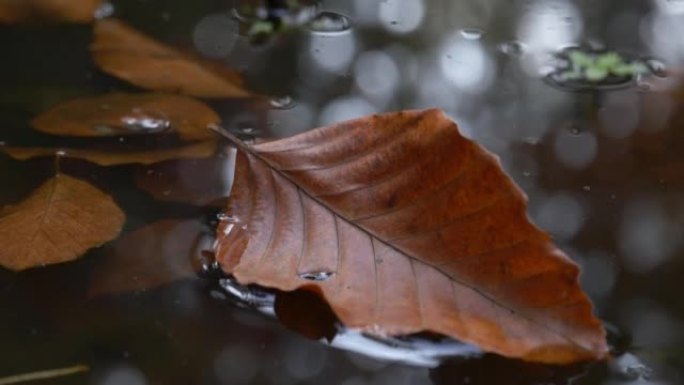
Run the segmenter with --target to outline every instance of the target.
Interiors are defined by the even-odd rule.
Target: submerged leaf
[[[191,158],[202,158],[211,156],[215,151],[217,146],[215,141],[205,141],[201,142],[193,143],[178,148],[162,149],[155,149],[135,151],[121,151],[123,152],[98,150],[58,148],[60,149],[46,148],[20,147],[2,147],[0,150],[12,157],[18,160],[25,160],[38,157],[61,156],[86,160],[102,166],[111,166],[127,164],[152,164],[172,159]]]
[[[118,20],[112,19],[102,19],[95,24],[94,41],[90,47],[94,60],[101,70],[143,88],[166,92],[175,92],[199,97],[214,98],[236,98],[250,96],[242,86],[242,81],[236,73],[215,63],[198,59],[181,53],[156,41]]]
[[[549,363],[563,363],[604,358],[608,353],[602,324],[593,316],[591,304],[578,285],[578,267],[550,241],[549,236],[528,221],[524,194],[503,172],[496,157],[458,133],[456,125],[437,110],[403,112],[369,117],[314,130],[291,138],[250,146],[240,143],[233,186],[227,216],[219,228],[216,255],[223,268],[243,284],[253,283],[286,291],[306,288],[318,290],[344,324],[377,335],[397,335],[428,331],[444,334],[502,355]]]
[[[132,135],[175,132],[182,138],[188,140],[201,140],[214,138],[214,134],[207,128],[211,125],[217,124],[220,120],[219,116],[210,108],[201,102],[185,96],[153,93],[138,94],[112,93],[105,95],[75,99],[61,103],[34,119],[31,123],[35,129],[49,134],[88,137]]]
[[[0,24],[12,24],[30,21],[46,21],[80,23],[88,23],[94,20],[96,11],[101,6],[102,0],[0,0]]]
[[[216,156],[204,159],[175,160],[152,165],[139,169],[135,174],[135,181],[136,185],[149,193],[157,200],[195,204],[200,206],[209,205],[217,205],[223,207],[229,194],[234,166],[234,158],[228,157]]]
[[[33,267],[70,261],[78,258],[91,248],[100,245],[117,237],[124,223],[125,216],[110,196],[104,193],[88,183],[66,175],[58,174],[36,190],[24,201],[14,206],[4,207],[0,213],[0,265],[13,270],[23,270]]]
[[[208,238],[202,236],[202,225],[197,221],[163,220],[148,225],[116,241],[107,251],[103,261],[94,272],[89,290],[89,296],[96,296],[151,289],[186,278],[197,277],[191,261],[204,238],[208,241],[205,246],[209,248],[214,237]]]

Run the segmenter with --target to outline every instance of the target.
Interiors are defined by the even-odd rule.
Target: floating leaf
[[[137,186],[148,192],[158,200],[195,204],[200,206],[217,204],[223,206],[229,193],[232,182],[232,171],[234,167],[234,157],[217,157],[203,159],[173,160],[138,169],[135,175],[135,181]]]
[[[216,151],[216,141],[204,141],[186,145],[178,148],[162,149],[156,149],[136,151],[121,151],[123,152],[96,150],[59,148],[61,149],[45,148],[21,147],[2,147],[0,150],[12,157],[18,160],[25,160],[38,157],[61,156],[86,160],[102,166],[111,166],[127,164],[151,164],[172,159],[209,157]]]
[[[105,95],[75,99],[61,103],[32,120],[33,127],[39,131],[51,134],[86,137],[113,136],[161,133],[174,131],[182,138],[188,140],[198,140],[211,139],[216,136],[207,127],[220,122],[220,118],[213,110],[201,102],[185,96],[153,93],[141,94],[110,93]]]
[[[0,0],[0,24],[12,24],[30,21],[46,21],[80,23],[88,23],[93,21],[97,10],[101,4],[101,0]]]
[[[89,289],[89,295],[96,296],[151,289],[183,279],[197,276],[192,261],[203,238],[208,241],[205,246],[210,249],[213,237],[202,237],[202,225],[197,221],[163,220],[146,226],[125,236],[118,240],[108,248],[103,261],[93,273],[91,285]]]
[[[579,268],[550,241],[549,236],[528,221],[524,194],[503,172],[495,156],[459,135],[456,125],[437,110],[403,112],[368,117],[308,132],[291,138],[249,146],[234,139],[240,148],[226,220],[219,227],[216,252],[223,269],[243,284],[253,283],[286,291],[304,288],[319,291],[344,325],[378,335],[396,335],[427,331],[444,334],[502,355],[549,363],[561,363],[604,358],[607,353],[605,334],[577,280]]]
[[[13,270],[23,270],[33,267],[70,261],[78,258],[89,249],[100,245],[117,237],[124,223],[125,216],[110,196],[85,182],[66,175],[58,174],[36,190],[24,201],[14,206],[4,207],[0,213],[0,265]]]
[[[120,21],[113,19],[102,19],[95,24],[94,41],[91,45],[91,51],[95,62],[103,71],[140,87],[157,91],[181,93],[199,97],[214,98],[227,98],[246,97],[250,95],[242,86],[242,81],[236,73],[215,63],[202,60],[183,54],[152,39]]]

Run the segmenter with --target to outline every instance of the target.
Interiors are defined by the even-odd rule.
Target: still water
[[[96,167],[84,161],[63,159],[61,170],[87,180],[113,195],[128,216],[125,231],[133,231],[161,219],[178,221],[179,235],[142,247],[96,249],[78,262],[15,274],[0,268],[0,376],[87,363],[90,372],[48,381],[53,384],[406,384],[684,384],[684,283],[684,92],[680,83],[684,68],[684,1],[442,0],[356,0],[322,1],[309,26],[253,43],[244,33],[248,19],[228,1],[180,1],[124,0],[104,10],[159,39],[221,61],[245,73],[249,88],[271,98],[269,111],[256,110],[237,102],[213,102],[228,128],[249,137],[286,137],[312,128],[377,112],[430,107],[441,108],[458,123],[462,132],[499,155],[506,170],[529,195],[529,216],[554,236],[558,245],[583,266],[582,283],[610,332],[616,358],[609,363],[567,368],[551,368],[494,357],[452,358],[434,367],[373,358],[308,340],[251,307],[237,306],[217,279],[190,276],[161,288],[132,290],[121,294],[93,295],[112,255],[141,258],[154,253],[198,254],[193,245],[206,245],[219,211],[210,196],[225,196],[230,156],[205,163],[172,162],[156,166]],[[31,25],[0,28],[2,59],[0,63],[0,144],[57,146],[70,145],[135,148],[158,145],[140,137],[97,142],[58,138],[29,132],[28,121],[57,102],[80,96],[136,89],[96,70],[89,56],[90,26]],[[55,172],[52,158],[20,162],[0,154],[0,205],[15,203]],[[173,203],[180,189],[201,196],[192,203]],[[174,270],[156,263],[148,269]]]

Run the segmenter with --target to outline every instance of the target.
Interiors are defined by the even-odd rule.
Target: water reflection
[[[100,373],[112,383],[192,383],[186,378],[176,378],[180,372],[208,384],[330,382],[357,384],[435,383],[502,384],[676,384],[682,382],[682,308],[679,296],[682,267],[682,183],[682,132],[680,82],[684,53],[683,6],[681,1],[656,0],[649,2],[575,2],[556,0],[466,2],[426,0],[353,1],[324,1],[320,8],[348,16],[350,23],[318,25],[322,31],[287,35],[274,44],[256,48],[235,31],[236,20],[207,2],[199,2],[190,13],[186,2],[174,1],[155,5],[153,12],[140,13],[142,21],[173,18],[173,23],[149,24],[160,36],[174,28],[169,40],[190,41],[202,55],[218,58],[247,73],[248,82],[258,84],[261,95],[289,95],[274,100],[266,122],[233,110],[229,101],[216,102],[227,127],[252,138],[257,135],[284,137],[321,125],[375,112],[408,108],[441,107],[458,122],[462,131],[496,153],[530,198],[530,214],[583,266],[582,285],[597,305],[599,314],[634,336],[628,353],[592,369],[556,370],[492,357],[448,363],[434,369],[407,367],[325,347],[284,331],[276,322],[226,305],[227,292],[169,287],[117,300],[81,310],[76,294],[54,289],[75,284],[99,258],[91,258],[74,270],[37,272],[16,276],[0,271],[3,291],[0,336],[5,350],[0,370],[4,373],[45,356],[84,355],[99,360],[127,352],[140,341],[147,358],[125,366],[108,366]],[[3,81],[11,91],[0,97],[3,120],[1,143],[37,139],[26,135],[27,116],[71,93],[95,93],[122,86],[100,76],[83,76],[86,59],[74,53],[83,51],[87,28],[77,44],[57,33],[63,30],[38,27],[18,31],[4,29]],[[586,45],[591,51],[600,48],[643,57],[654,77],[639,84],[652,92],[629,89],[597,94],[596,98],[562,92],[539,80],[539,75],[559,68],[554,54],[570,46]],[[157,204],[145,192],[118,195],[131,205],[131,221],[144,224],[164,215],[183,217],[198,214],[199,206]],[[49,169],[43,162],[15,162],[0,156],[0,169],[9,181],[2,204],[12,203],[26,183],[23,178]],[[146,2],[117,1],[117,13],[134,19]],[[117,181],[128,177],[127,170],[118,169],[99,176],[100,181]],[[199,185],[186,168],[177,169],[179,183]],[[87,174],[93,170],[80,163],[71,167]],[[64,57],[45,67],[44,57]],[[291,73],[282,69],[295,62]]]
[[[384,0],[379,2],[378,9],[378,14],[379,20],[384,28],[393,33],[402,34],[409,33],[419,28],[424,20],[426,9],[424,0]]]

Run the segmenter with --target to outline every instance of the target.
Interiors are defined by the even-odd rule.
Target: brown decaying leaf
[[[103,261],[97,268],[93,274],[89,291],[90,296],[108,295],[154,288],[186,278],[197,277],[191,259],[200,246],[198,243],[207,238],[202,237],[202,225],[197,221],[163,220],[145,226],[125,236],[118,240],[108,248]],[[208,242],[205,246],[209,248],[212,242]]]
[[[189,56],[152,39],[120,21],[115,19],[104,19],[96,22],[94,32],[94,41],[91,45],[92,56],[97,65],[105,72],[143,88],[166,92],[176,92],[204,98],[236,98],[250,96],[242,86],[241,78],[234,72],[215,63]]]
[[[286,139],[250,146],[240,144],[232,193],[227,212],[229,216],[219,227],[216,252],[223,269],[243,284],[253,283],[286,291],[302,288],[319,291],[345,325],[379,335],[398,335],[424,331],[441,333],[478,346],[484,350],[526,360],[561,364],[607,357],[605,334],[600,322],[592,314],[592,306],[578,285],[578,267],[551,242],[548,235],[527,221],[525,194],[504,174],[496,157],[458,133],[457,126],[438,110],[400,112],[364,118],[318,129]]]
[[[3,208],[0,212],[0,265],[17,271],[39,266],[70,261],[78,258],[91,248],[100,245],[117,237],[125,221],[125,216],[110,196],[85,182],[63,174],[58,174],[34,191],[27,199],[16,205]]]
[[[61,103],[34,119],[31,123],[36,130],[50,134],[86,137],[114,136],[144,134],[162,132],[175,132],[184,140],[202,140],[211,139],[216,136],[207,128],[220,122],[219,116],[210,108],[201,102],[186,96],[154,93],[134,94],[112,93],[99,96],[74,99]]]
[[[0,24],[13,24],[32,21],[48,21],[57,22],[88,23],[93,21],[95,12],[101,4],[101,0],[0,0]]]
[[[225,206],[225,200],[228,196],[232,182],[232,172],[234,168],[234,157],[226,155],[227,156],[216,156],[205,159],[174,160],[138,168],[135,173],[135,182],[137,186],[151,194],[156,200],[187,203],[203,206],[208,205]]]
[[[172,159],[210,157],[215,151],[217,145],[215,141],[205,141],[201,142],[193,143],[178,148],[120,152],[111,151],[80,149],[74,149],[62,148],[58,149],[25,147],[2,147],[0,150],[17,160],[25,160],[38,157],[61,156],[86,160],[101,166],[112,166],[128,164],[151,164]]]

